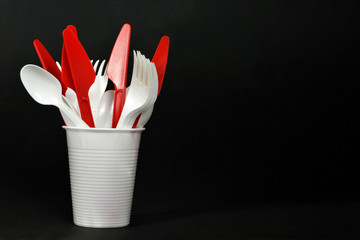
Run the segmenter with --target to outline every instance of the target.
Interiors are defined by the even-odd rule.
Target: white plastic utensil
[[[136,128],[143,128],[145,125],[149,120],[153,112],[154,106],[154,104],[152,105],[146,109],[142,112],[139,120],[137,126],[136,124]]]
[[[28,64],[21,69],[20,74],[21,80],[25,88],[33,99],[39,103],[45,105],[54,105],[60,109],[65,119],[65,121],[68,120],[67,124],[73,125],[77,127],[88,128],[88,125],[74,112],[71,109],[64,101],[62,97],[62,89],[60,84],[58,80],[51,74],[42,68],[32,64]]]
[[[60,71],[61,71],[61,64],[57,61],[56,60],[56,65],[57,65]]]
[[[112,126],[113,103],[114,101],[114,90],[107,90],[103,95],[99,103],[98,110],[97,108],[97,113],[95,116],[95,127],[98,128],[111,128]]]
[[[77,96],[74,90],[70,88],[68,88],[65,93],[65,98],[72,109],[76,112],[79,117],[80,115],[80,111],[78,103]],[[57,61],[56,60],[56,65],[57,65],[60,71],[61,71],[61,66],[59,62]]]
[[[97,74],[94,82],[90,88],[89,91],[89,95],[90,103],[93,115],[94,116],[96,116],[96,112],[101,98],[105,91],[108,83],[108,77],[105,70],[105,72],[104,71],[105,60],[102,61],[99,68],[98,69],[99,61],[98,59],[93,66],[94,70]],[[68,101],[71,105],[76,111],[79,116],[80,116],[80,111],[76,94],[71,88],[68,88],[65,94],[65,96]],[[61,70],[61,66],[59,62],[55,62],[60,70]],[[93,60],[91,60],[91,63],[93,63]],[[106,65],[105,69],[108,67]]]
[[[168,36],[163,36],[160,41],[159,44],[151,61],[155,64],[157,70],[158,78],[158,93],[159,95],[161,89],[165,73],[167,63],[169,47],[170,40]],[[154,106],[151,106],[147,109],[137,118],[138,122],[133,127],[142,127],[147,123],[150,118],[154,108]]]
[[[79,117],[81,116],[80,114],[80,110],[78,102],[77,96],[74,90],[70,88],[68,88],[65,93],[65,97],[68,101],[70,105],[71,103],[72,110],[73,108]]]
[[[65,104],[80,116],[79,107],[78,107],[76,94],[72,89],[68,88],[68,89],[65,94],[67,95],[65,96],[62,95],[62,98]],[[66,125],[69,126],[75,126],[75,122],[74,124],[60,109],[60,112]],[[60,63],[56,61],[56,64],[60,71],[61,71],[61,67]]]
[[[97,60],[94,65],[94,71],[98,73],[97,74],[94,82],[91,86],[88,93],[91,107],[92,113],[94,117],[95,124],[96,126],[96,118],[98,106],[103,94],[104,94],[106,87],[107,87],[108,79],[106,72],[103,75],[103,72],[105,64],[105,60],[102,61],[99,68],[98,69],[99,60]]]
[[[137,116],[154,103],[157,97],[158,89],[158,79],[155,65],[148,59],[138,51],[139,52],[134,52],[134,64],[133,73],[132,77],[131,84],[128,91],[123,109],[117,127],[119,129],[133,128],[132,127]]]

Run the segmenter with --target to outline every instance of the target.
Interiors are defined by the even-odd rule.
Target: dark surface
[[[72,224],[68,207],[59,207],[57,199],[38,197],[33,195],[30,199],[19,201],[18,197],[14,202],[9,204],[0,222],[1,239],[115,239],[200,239],[324,239],[357,239],[360,235],[359,225],[360,221],[360,206],[358,202],[304,204],[277,204],[245,205],[220,209],[195,210],[190,213],[168,212],[159,212],[146,215],[133,215],[131,219],[131,225],[124,228],[106,229],[95,229],[79,227]]]
[[[233,239],[250,238],[254,239],[289,238],[299,236],[328,239],[358,237],[359,215],[359,137],[359,35],[360,9],[351,1],[181,1],[50,1],[0,0],[0,61],[1,85],[0,99],[2,136],[0,170],[0,239],[117,239],[122,237],[129,239]],[[124,22],[132,25],[131,49],[139,50],[151,58],[161,37],[167,34],[170,38],[170,52],[163,87],[153,114],[142,137],[133,206],[132,224],[129,228],[113,230],[91,230],[73,226],[65,133],[61,127],[62,121],[57,108],[36,104],[26,92],[18,76],[21,67],[29,63],[40,64],[32,44],[34,39],[39,38],[55,59],[60,61],[62,41],[61,33],[70,23],[77,27],[80,39],[91,59],[108,59],[117,36]],[[132,60],[129,61],[129,78],[131,78]]]
[[[72,224],[71,206],[65,204],[59,205],[59,201],[64,203],[64,198],[60,199],[43,195],[33,194],[25,199],[23,193],[7,192],[12,194],[6,198],[11,200],[7,205],[6,209],[1,209],[2,215],[0,222],[1,239],[115,239],[224,239],[357,239],[360,235],[360,202],[325,203],[295,204],[245,204],[236,207],[197,209],[190,212],[181,212],[173,211],[163,212],[159,211],[148,214],[133,213],[130,225],[124,228],[106,229],[95,229],[79,227]]]

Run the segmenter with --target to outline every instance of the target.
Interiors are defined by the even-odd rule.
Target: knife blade
[[[81,116],[84,121],[91,127],[95,127],[90,105],[88,94],[88,91],[91,85],[94,83],[96,75],[94,71],[93,67],[87,54],[85,50],[81,44],[73,30],[68,28],[63,31],[63,37],[65,46],[65,50],[70,68],[73,81],[78,100]]]
[[[158,46],[152,59],[152,61],[155,65],[157,71],[158,77],[158,83],[159,81],[158,88],[158,95],[160,92],[164,77],[167,64],[169,47],[169,37],[167,36],[163,36],[160,41]]]
[[[51,56],[42,43],[37,39],[33,42],[36,51],[40,60],[42,67],[58,79],[61,85],[63,95],[65,95],[65,90],[66,88],[62,80],[61,74],[62,76],[62,74],[54,59]],[[65,125],[67,125],[65,120],[66,118],[60,110]]]
[[[73,81],[69,64],[68,59],[65,48],[65,43],[63,43],[62,53],[61,64],[61,78],[64,86],[63,90],[63,94],[64,96],[68,88],[70,88],[75,91],[75,89]],[[70,25],[66,27],[70,29],[76,34],[77,37],[77,32],[75,27],[71,25]]]
[[[57,65],[56,64],[55,60],[52,58],[50,54],[41,42],[37,39],[35,39],[33,43],[34,46],[41,63],[42,67],[58,79],[63,89],[64,87],[64,86],[61,80],[61,72]]]
[[[126,83],[128,63],[129,50],[130,44],[131,26],[128,24],[124,24],[118,36],[112,51],[109,61],[107,70],[107,74],[109,78],[114,84],[115,88],[112,127],[116,128],[118,122],[125,102],[126,92]]]

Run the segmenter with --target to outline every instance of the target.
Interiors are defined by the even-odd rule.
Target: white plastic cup
[[[63,126],[66,132],[69,160],[71,191],[74,224],[82,227],[103,228],[111,228],[128,226],[130,218],[137,162],[141,134],[144,128],[134,129],[84,128],[71,127]]]

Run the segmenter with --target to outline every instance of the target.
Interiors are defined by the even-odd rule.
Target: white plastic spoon
[[[111,128],[112,126],[112,119],[113,109],[114,95],[115,91],[113,90],[107,90],[103,95],[99,103],[96,116],[95,117],[95,126],[98,128]]]
[[[21,80],[25,88],[33,99],[39,103],[45,105],[53,105],[59,108],[64,116],[73,123],[76,127],[89,128],[87,124],[74,112],[70,109],[64,101],[62,97],[62,91],[61,86],[58,80],[51,74],[42,68],[32,64],[28,64],[23,67],[20,72]]]
[[[76,112],[78,116],[81,116],[78,102],[77,97],[77,96],[74,90],[68,87],[65,93],[65,98],[72,109]],[[60,71],[61,71],[61,66],[59,62],[57,61],[56,60],[56,65],[57,65]]]

